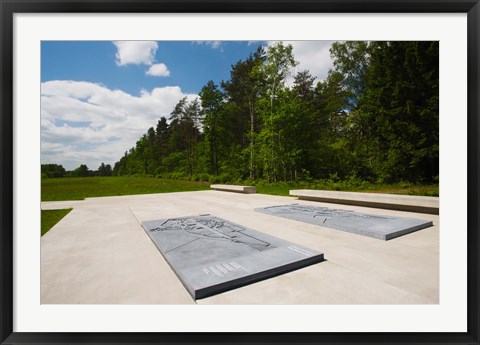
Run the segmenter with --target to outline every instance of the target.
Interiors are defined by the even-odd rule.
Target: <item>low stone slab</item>
[[[304,247],[210,215],[165,219],[146,221],[142,223],[143,228],[194,299],[199,299],[249,284],[319,262],[324,260],[324,254]]]
[[[366,236],[373,237],[378,239],[387,240],[407,234],[433,225],[432,221],[428,221],[410,218],[406,218],[365,214],[353,211],[295,204],[256,208],[255,211],[313,224]]]
[[[233,185],[217,184],[213,184],[209,187],[216,190],[235,192],[248,194],[252,193],[256,193],[256,187],[254,186],[249,186]]]
[[[306,200],[342,204],[363,206],[370,207],[389,209],[432,214],[439,214],[439,197],[422,196],[400,195],[377,193],[345,192],[316,190],[305,189],[301,190],[290,190],[289,195],[296,196],[301,200]]]

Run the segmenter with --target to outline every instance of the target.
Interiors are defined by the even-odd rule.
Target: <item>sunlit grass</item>
[[[209,189],[210,182],[203,182],[147,177],[129,177],[102,177],[42,179],[42,201],[79,200],[89,197],[114,196],[126,195],[160,193],[205,190]],[[439,184],[426,185],[406,183],[388,184],[377,184],[368,182],[352,180],[339,181],[321,180],[308,182],[280,182],[276,183],[254,182],[237,183],[241,184],[256,185],[258,193],[276,195],[289,196],[289,190],[296,189],[309,189],[364,192],[398,194],[430,196],[439,196]]]
[[[41,236],[42,236],[46,233],[56,224],[70,212],[73,209],[69,208],[68,209],[52,210],[42,210],[41,213]]]
[[[42,179],[41,191],[42,201],[77,200],[82,200],[88,197],[114,196],[142,194],[161,193],[202,190],[209,189],[209,182],[203,182],[190,181],[145,177],[132,177],[97,177],[75,178],[52,178]]]

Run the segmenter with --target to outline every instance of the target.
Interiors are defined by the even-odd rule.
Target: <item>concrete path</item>
[[[81,201],[42,202],[41,209],[58,209],[71,207],[75,208],[41,239],[41,304],[97,304],[311,304],[435,304],[439,302],[439,240],[438,215],[425,214],[298,200],[294,198],[255,194],[244,194],[215,191],[190,192],[95,198]],[[191,216],[207,213],[211,214],[254,229],[325,253],[326,261],[318,264],[194,302],[140,225],[140,221],[181,216]],[[293,203],[346,209],[361,212],[431,220],[435,226],[387,241],[384,241],[256,212],[254,208]]]

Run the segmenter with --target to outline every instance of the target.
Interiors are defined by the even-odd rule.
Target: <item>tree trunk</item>
[[[250,98],[249,102],[250,120],[251,121],[250,128],[250,179],[254,179],[255,178],[254,165],[254,140],[255,130],[255,115],[253,102]]]

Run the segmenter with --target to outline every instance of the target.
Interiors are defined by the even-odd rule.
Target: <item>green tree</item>
[[[64,177],[66,172],[63,166],[58,164],[42,164],[41,167],[41,172],[42,176],[50,178],[55,178]]]
[[[316,78],[312,76],[308,70],[298,72],[295,76],[294,83],[291,92],[293,98],[290,112],[292,118],[288,127],[291,133],[287,142],[291,147],[289,157],[296,157],[291,175],[295,179],[317,175],[316,166],[317,153],[319,153],[320,148],[318,144],[320,139],[324,139],[326,131],[325,122],[325,116],[322,110],[323,103],[318,102],[316,88],[321,83],[315,83]]]
[[[73,170],[71,175],[74,177],[86,177],[91,176],[91,172],[86,165],[82,164],[77,168]]]
[[[102,162],[98,169],[98,176],[111,176],[112,174],[112,169],[110,165],[108,164],[106,165]]]
[[[348,104],[353,110],[357,105],[358,100],[361,96],[367,84],[367,72],[370,65],[371,47],[368,41],[346,41],[344,42],[337,42],[333,43],[330,49],[330,53],[334,63],[335,71],[339,73],[343,78],[342,83],[344,87],[344,91],[348,91]]]
[[[170,143],[170,147],[172,152],[184,151],[186,159],[188,174],[191,176],[196,170],[197,161],[196,152],[196,146],[199,135],[199,130],[196,124],[196,119],[201,117],[198,113],[200,109],[196,100],[189,103],[186,97],[183,97],[175,106],[171,114],[171,119],[169,135]]]
[[[280,170],[286,165],[284,156],[279,154],[283,151],[281,131],[284,129],[280,127],[286,123],[281,117],[283,113],[277,111],[276,104],[279,93],[283,92],[285,88],[285,80],[291,73],[293,68],[298,64],[295,60],[293,54],[293,49],[291,45],[285,45],[281,42],[277,42],[267,48],[264,64],[260,65],[256,72],[265,82],[263,97],[261,104],[263,111],[263,127],[259,137],[262,142],[261,152],[264,164],[264,173],[266,178],[270,181],[277,181],[285,173]]]
[[[292,47],[279,41],[264,49],[260,45],[256,52],[232,65],[229,80],[221,82],[220,87],[210,80],[201,90],[199,99],[190,101],[185,97],[178,102],[172,111],[169,122],[163,117],[152,127],[116,162],[112,172],[114,175],[171,173],[180,176],[206,173],[217,175],[216,180],[227,181],[249,178],[273,181],[309,178],[343,178],[356,177],[367,180],[400,181],[434,181],[438,175],[438,42],[335,42],[331,50],[334,66],[325,80],[319,82],[307,71],[300,71],[294,76],[293,85],[287,83],[296,64]]]
[[[434,180],[438,174],[439,102],[438,75],[438,42],[376,42],[372,43],[371,65],[368,71],[368,82],[363,96],[359,101],[360,109],[369,132],[368,144],[371,148],[371,157],[376,175],[382,180],[390,182],[405,180],[414,182]]]
[[[249,175],[250,179],[256,178],[256,137],[258,133],[258,123],[256,113],[257,104],[263,84],[262,76],[258,72],[265,60],[265,51],[260,44],[256,51],[250,54],[248,58],[244,61],[240,60],[233,66],[230,72],[230,80],[220,84],[225,91],[229,103],[224,107],[227,114],[232,114],[231,116],[227,115],[234,124],[234,128],[236,133],[235,138],[242,152],[247,152],[248,157]],[[248,148],[246,151],[246,139],[248,140]]]
[[[210,172],[217,176],[219,172],[219,151],[221,150],[221,146],[226,146],[224,131],[222,127],[223,95],[214,82],[210,80],[205,86],[203,86],[199,94],[201,100],[201,104],[205,117],[203,123],[203,129],[208,149],[208,153],[210,160]]]
[[[318,136],[313,140],[314,144],[309,152],[312,157],[314,176],[324,178],[334,175],[344,178],[350,175],[354,175],[357,173],[353,170],[352,159],[352,150],[356,150],[356,146],[352,144],[354,141],[349,121],[351,118],[352,111],[349,104],[350,91],[344,87],[344,76],[339,72],[332,70],[328,75],[327,79],[317,85],[315,90],[316,96],[314,101],[318,110],[317,118],[312,127],[317,129]]]

